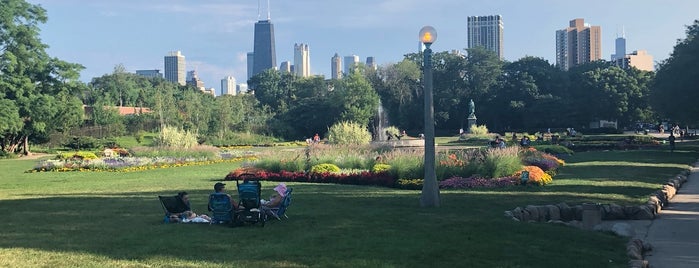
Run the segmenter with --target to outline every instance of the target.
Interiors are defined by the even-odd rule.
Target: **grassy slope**
[[[442,191],[442,208],[424,209],[418,207],[419,191],[405,191],[383,188],[339,185],[294,184],[294,200],[289,212],[291,219],[282,223],[274,221],[264,228],[254,227],[231,228],[205,225],[164,225],[160,223],[162,210],[156,196],[185,190],[191,193],[194,211],[205,212],[206,197],[213,183],[236,166],[229,164],[177,168],[128,173],[22,173],[35,163],[27,160],[0,160],[0,213],[6,216],[0,225],[0,266],[143,267],[149,266],[208,267],[497,267],[626,267],[623,238],[548,224],[534,224],[514,222],[502,216],[504,210],[529,204],[579,203],[588,201],[627,203],[640,202],[665,179],[683,168],[698,158],[697,152],[683,151],[671,155],[663,151],[594,153],[578,153],[567,160],[570,166],[564,167],[551,186],[486,190]],[[272,183],[264,183],[264,192],[271,193]]]

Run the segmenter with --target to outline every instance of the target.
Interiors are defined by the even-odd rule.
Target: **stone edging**
[[[663,185],[662,189],[654,192],[650,195],[648,200],[645,204],[637,206],[621,206],[614,204],[593,204],[593,207],[589,204],[570,206],[565,203],[561,203],[554,205],[529,205],[524,208],[518,207],[510,211],[505,211],[504,216],[508,217],[516,221],[531,222],[542,222],[557,223],[580,228],[594,229],[599,230],[593,226],[601,220],[653,220],[662,209],[668,205],[670,199],[674,197],[683,184],[687,181],[688,171],[686,171],[674,178],[670,179]],[[645,268],[649,266],[648,262],[642,258],[646,252],[652,250],[652,246],[640,239],[633,239],[627,243],[627,255],[630,259],[629,263],[629,267]],[[592,208],[596,208],[596,214],[600,214],[598,219],[591,220],[587,219],[583,220],[584,216]],[[621,236],[630,236],[626,231],[612,228],[612,232]]]

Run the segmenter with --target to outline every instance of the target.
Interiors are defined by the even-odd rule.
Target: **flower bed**
[[[26,172],[46,172],[95,171],[118,172],[128,172],[177,167],[203,165],[207,165],[219,163],[227,163],[255,160],[255,156],[239,156],[239,157],[215,159],[182,158],[168,157],[158,157],[154,158],[144,157],[128,157],[106,158],[90,160],[81,159],[55,160],[48,160],[40,161],[37,166]]]

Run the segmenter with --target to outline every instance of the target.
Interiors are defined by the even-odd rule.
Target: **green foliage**
[[[57,159],[63,159],[61,160],[70,159],[76,159],[93,160],[98,158],[96,154],[92,152],[80,151],[76,151],[78,152],[69,152],[61,153],[57,155]]]
[[[198,144],[197,139],[197,135],[191,132],[178,129],[173,127],[166,126],[162,128],[159,136],[155,138],[154,143],[158,146],[188,148],[192,147]]]
[[[479,173],[487,177],[496,178],[507,176],[511,175],[522,169],[522,164],[518,154],[518,147],[509,147],[502,149],[492,148],[487,150],[486,156],[480,168]]]
[[[357,145],[368,144],[371,140],[371,135],[369,131],[364,127],[360,124],[353,122],[344,121],[336,123],[329,128],[328,133],[328,141],[333,144],[348,145]]]
[[[398,188],[403,189],[414,190],[418,190],[422,189],[423,185],[423,179],[398,179],[397,184],[398,184]]]
[[[376,92],[363,75],[356,72],[344,78],[335,85],[335,88],[330,95],[330,103],[336,107],[340,107],[340,113],[337,120],[354,122],[364,126],[368,125],[369,121],[376,113],[378,106],[379,98]]]
[[[280,139],[270,136],[246,132],[230,132],[223,139],[213,138],[206,142],[215,146],[240,146],[245,145],[268,146],[275,146]]]
[[[146,132],[142,130],[138,130],[134,135],[134,139],[135,138],[137,143],[140,144],[144,141],[145,136]]]
[[[536,146],[532,146],[539,151],[540,151],[555,155],[570,155],[574,153],[573,151],[568,148],[564,146],[558,145],[534,145]]]
[[[219,149],[213,146],[199,145],[198,146],[188,147],[147,147],[139,146],[131,148],[128,153],[135,157],[147,157],[154,158],[163,157],[186,158],[193,158],[210,160],[219,158]]]
[[[400,131],[397,127],[393,126],[389,126],[383,129],[384,133],[393,137],[400,135]]]
[[[390,167],[390,173],[399,179],[416,178],[424,178],[424,155],[416,153],[400,152],[394,152],[385,154],[384,160]]]
[[[471,135],[479,137],[486,136],[489,132],[489,131],[486,125],[475,125],[475,124],[470,127],[469,132]]]
[[[340,168],[336,165],[327,163],[323,164],[320,164],[312,166],[311,171],[311,173],[323,173],[327,172],[334,173],[340,172]]]
[[[699,82],[699,67],[696,63],[699,59],[699,25],[699,20],[695,20],[691,25],[687,26],[686,33],[686,38],[679,40],[674,47],[670,57],[660,63],[652,86],[652,103],[654,108],[665,118],[671,118],[680,122],[684,122],[695,125],[699,123],[699,118],[695,115],[699,114],[699,107],[695,104],[694,100],[699,99],[699,92],[695,89]]]
[[[65,147],[70,148],[75,150],[86,149],[96,149],[102,146],[102,145],[99,140],[89,136],[74,136],[76,137],[71,137],[66,144],[64,144]]]
[[[372,172],[377,173],[383,172],[390,171],[391,167],[390,165],[386,164],[384,164],[378,163],[374,165],[371,170]]]

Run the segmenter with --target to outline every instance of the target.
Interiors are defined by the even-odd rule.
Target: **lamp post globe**
[[[434,43],[437,37],[436,30],[431,26],[424,26],[419,33],[419,40],[427,47],[424,51],[423,70],[424,92],[424,169],[423,186],[420,201],[421,207],[440,207],[439,189],[437,184],[435,166],[436,164],[434,115],[433,96],[432,51],[430,45]]]

